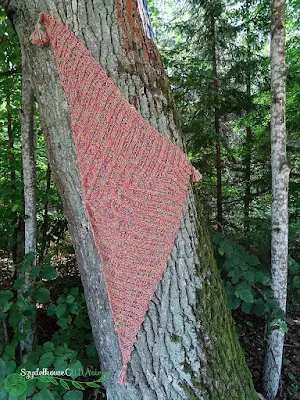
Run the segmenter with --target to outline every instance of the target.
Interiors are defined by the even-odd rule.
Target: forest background
[[[269,31],[270,15],[269,2],[246,0],[238,3],[229,1],[207,1],[164,2],[151,0],[149,7],[154,33],[171,85],[189,157],[204,177],[196,188],[201,198],[228,300],[255,383],[259,385],[262,367],[266,323],[278,312],[270,287],[271,166],[270,161],[270,86]],[[72,245],[68,232],[60,198],[52,180],[38,118],[36,126],[38,136],[37,167],[38,264],[33,270],[37,280],[36,300],[41,304],[39,312],[38,335],[45,338],[45,345],[36,351],[35,358],[50,349],[57,349],[67,338],[67,348],[61,349],[61,365],[66,361],[65,353],[71,353],[76,367],[98,364]],[[7,335],[20,323],[20,317],[9,301],[10,295],[22,285],[11,265],[31,263],[32,254],[23,259],[24,198],[23,193],[19,110],[21,106],[21,58],[15,33],[1,10],[0,23],[0,202],[0,239],[1,281],[0,306],[4,307],[4,313],[10,313]],[[299,3],[295,0],[287,2],[286,17],[287,100],[286,107],[288,161],[291,167],[289,191],[289,264],[287,316],[282,328],[287,332],[280,399],[299,399],[300,363],[299,337],[300,333],[300,243],[299,152],[300,148],[299,39]],[[12,355],[13,349],[5,345],[5,339],[2,348]],[[45,329],[50,319],[54,328]],[[14,362],[11,357],[11,369]]]

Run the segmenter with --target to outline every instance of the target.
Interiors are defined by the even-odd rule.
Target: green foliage
[[[297,313],[300,308],[300,264],[297,263],[293,258],[289,256],[288,263],[289,274],[288,275],[288,293],[290,309],[296,311]]]
[[[12,394],[9,384],[16,376],[23,381],[14,385],[18,387],[24,383],[25,387],[24,392],[18,394],[18,400],[32,396],[32,399],[82,399],[82,391],[88,388],[101,389],[101,384],[108,376],[104,374],[91,382],[80,381],[80,377],[84,372],[87,366],[92,366],[99,370],[99,362],[94,343],[83,293],[77,288],[65,289],[55,302],[51,302],[51,292],[45,285],[54,281],[57,275],[56,271],[48,257],[41,266],[33,265],[31,271],[36,279],[35,284],[22,298],[16,298],[10,290],[4,290],[0,292],[0,307],[2,311],[1,320],[7,322],[13,331],[13,335],[7,345],[0,347],[0,398],[7,400],[9,391],[11,398]],[[19,324],[23,320],[25,331],[30,328],[30,319],[25,317],[36,315],[35,303],[31,302],[33,298],[47,308],[48,317],[57,321],[57,329],[50,341],[37,345],[29,355],[26,363],[20,365],[16,356],[19,340],[25,337],[19,330]],[[38,369],[42,371],[45,367],[50,371],[69,371],[68,376],[64,374],[60,376],[40,375],[32,376],[33,379],[28,380],[29,374]],[[29,253],[17,268],[19,275],[26,271],[35,258],[35,253]],[[6,386],[1,385],[1,382],[7,382]],[[17,288],[21,282],[17,282]]]
[[[55,346],[60,346],[63,342],[67,344],[77,351],[85,366],[90,364],[94,365],[98,365],[97,353],[94,345],[85,301],[84,294],[79,292],[78,288],[74,288],[70,289],[64,289],[63,294],[58,297],[56,304],[52,304],[48,307],[47,314],[54,319],[61,329],[56,332],[55,333],[52,340]]]
[[[273,297],[272,291],[270,287],[271,278],[269,269],[261,264],[259,258],[255,255],[250,253],[241,245],[233,241],[228,239],[222,233],[212,232],[211,234],[214,247],[219,256],[216,256],[225,288],[230,309],[236,309],[240,307],[242,312],[249,314],[253,314],[259,317],[264,316],[271,321],[278,319],[284,319],[284,314],[280,309],[277,302]],[[280,323],[280,328],[286,331],[286,325],[284,321]]]

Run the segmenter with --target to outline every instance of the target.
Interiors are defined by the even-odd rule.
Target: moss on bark
[[[196,317],[199,324],[198,334],[200,343],[204,343],[203,350],[206,360],[202,363],[204,372],[199,377],[190,370],[195,391],[201,393],[206,400],[257,400],[258,396],[253,386],[252,377],[245,360],[244,353],[239,343],[233,320],[227,302],[226,296],[213,253],[209,235],[204,221],[203,214],[197,194],[195,193],[198,218],[197,223],[199,245],[198,249],[199,265],[196,265],[196,274],[201,283],[197,291]],[[183,386],[184,391],[190,399],[198,398],[189,386]],[[188,362],[184,362],[184,368],[188,370]]]

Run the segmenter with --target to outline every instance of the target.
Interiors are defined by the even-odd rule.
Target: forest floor
[[[288,333],[286,334],[285,341],[282,372],[279,393],[275,400],[300,400],[300,315],[295,312],[289,311],[287,317],[288,323]],[[260,390],[260,380],[262,372],[264,357],[265,325],[264,318],[259,318],[253,315],[247,315],[236,309],[233,314],[239,336],[240,342],[244,350],[247,363],[253,376],[254,385],[258,393]],[[50,341],[57,327],[49,321],[45,307],[38,308],[38,333],[41,343]],[[71,266],[69,271],[65,265],[64,277],[60,278],[55,286],[51,291],[52,297],[58,297],[64,287],[82,286],[78,274],[74,275],[74,266]],[[7,289],[12,289],[11,284],[11,273],[7,265],[2,265],[0,281],[0,290]],[[90,391],[84,395],[85,400],[92,399]],[[99,399],[104,397],[100,396]]]
[[[233,315],[241,344],[244,350],[247,363],[253,376],[254,385],[258,393],[260,391],[260,380],[262,373],[264,358],[265,322],[263,318],[259,318],[253,315],[247,315],[238,310]],[[289,323],[285,340],[283,362],[283,366],[279,392],[275,400],[300,400],[300,333],[300,318],[292,313],[287,315]],[[45,341],[50,340],[49,333],[49,318],[46,313],[42,311],[39,317],[39,331],[46,332],[48,337],[44,337]],[[88,396],[84,399],[91,399],[92,397]],[[72,277],[78,280],[79,285],[80,280],[76,277]]]
[[[281,378],[279,392],[275,400],[300,400],[300,323],[300,317],[291,312],[286,316],[289,322],[288,327],[288,332],[285,338],[282,373]],[[241,344],[245,352],[245,357],[252,374],[255,387],[258,392],[260,392],[260,380],[263,371],[264,355],[265,327],[265,322],[263,318],[259,318],[252,315],[247,315],[239,311],[235,311],[233,316],[236,322],[236,326],[238,331]]]

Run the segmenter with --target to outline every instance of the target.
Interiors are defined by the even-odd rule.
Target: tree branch
[[[17,68],[19,69],[8,70],[10,71],[4,71],[0,72],[0,79],[1,77],[10,76],[16,74],[20,74],[21,72],[21,68]],[[1,0],[0,1],[1,3]]]

